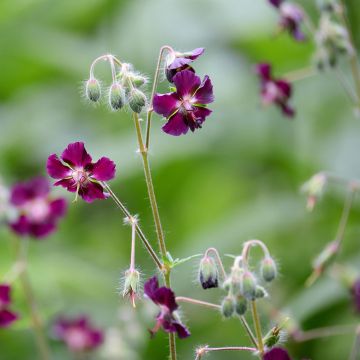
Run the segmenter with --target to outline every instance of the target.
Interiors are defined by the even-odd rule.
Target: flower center
[[[72,172],[72,177],[77,184],[81,186],[81,185],[85,184],[88,180],[88,173],[83,169],[77,169]]]
[[[72,350],[76,351],[80,351],[86,349],[88,345],[88,337],[86,332],[82,329],[77,328],[67,329],[65,336],[65,340],[68,345]]]
[[[43,222],[47,218],[50,213],[50,209],[48,200],[44,197],[40,197],[29,201],[25,203],[22,209],[28,218],[33,222],[38,223]]]

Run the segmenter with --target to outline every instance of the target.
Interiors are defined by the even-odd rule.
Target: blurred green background
[[[181,51],[206,46],[206,53],[194,64],[198,73],[207,74],[213,79],[216,101],[211,107],[214,111],[200,131],[177,138],[166,135],[161,130],[162,120],[155,114],[153,123],[151,160],[155,186],[169,249],[174,257],[185,257],[215,245],[222,253],[239,254],[243,241],[253,238],[263,239],[281,265],[281,275],[270,290],[272,305],[289,310],[305,329],[334,324],[356,323],[347,291],[328,278],[320,281],[311,289],[304,289],[304,282],[311,270],[310,261],[335,235],[345,194],[341,188],[331,187],[313,214],[305,211],[305,199],[299,192],[300,185],[318,170],[328,170],[346,177],[360,177],[360,123],[332,72],[296,82],[293,103],[298,113],[294,121],[287,121],[275,108],[261,109],[258,93],[258,82],[253,72],[253,64],[266,60],[274,62],[276,75],[308,66],[314,50],[312,43],[296,44],[285,33],[275,37],[277,14],[264,0],[146,0],[1,0],[0,6],[0,175],[7,184],[45,173],[45,162],[49,154],[62,151],[68,143],[82,139],[93,157],[108,156],[117,163],[117,176],[111,185],[131,211],[137,213],[148,236],[155,243],[154,229],[132,122],[129,112],[112,113],[103,106],[93,108],[82,99],[81,89],[93,58],[110,51],[152,77],[160,47],[166,43]],[[152,327],[155,310],[148,301],[141,301],[136,311],[116,293],[122,273],[129,265],[130,229],[122,226],[122,216],[110,200],[87,204],[81,201],[70,205],[68,216],[62,221],[58,232],[45,241],[30,244],[30,273],[41,309],[49,324],[58,313],[89,313],[99,327],[108,329],[108,342],[93,359],[167,359],[167,337],[161,332],[151,341],[146,329]],[[237,319],[224,322],[219,314],[184,304],[182,308],[183,317],[192,332],[190,339],[178,342],[179,359],[192,359],[195,347],[201,344],[216,346],[249,344]],[[0,360],[36,360],[37,356],[20,288],[15,287],[15,308],[21,311],[22,319],[10,329],[0,331]],[[299,344],[288,343],[294,359],[346,359],[350,351],[353,334]],[[196,281],[197,259],[174,270],[174,288],[177,294],[217,302],[221,300],[222,290],[202,291]],[[346,233],[341,260],[359,265],[360,209],[356,201]],[[8,229],[2,228],[0,232],[0,275],[10,267],[13,256]],[[144,278],[154,275],[154,267],[139,244],[135,258]],[[360,9],[354,0],[349,3],[354,33],[359,34]],[[246,354],[238,353],[210,354],[211,359],[252,359]],[[52,342],[56,359],[71,359],[62,345]],[[313,1],[302,1],[316,23],[318,15]],[[264,329],[269,327],[265,300],[260,306]],[[104,79],[109,80],[107,65],[102,65]],[[63,189],[54,189],[55,193],[68,196]]]

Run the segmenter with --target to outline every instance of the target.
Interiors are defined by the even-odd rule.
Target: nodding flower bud
[[[262,277],[266,282],[270,282],[274,280],[276,278],[277,274],[277,268],[275,262],[270,256],[267,256],[262,260],[261,265],[261,273]]]
[[[275,326],[267,333],[263,339],[263,342],[266,347],[271,348],[275,346],[280,340],[281,336],[280,337],[280,332],[281,328],[277,326]]]
[[[98,102],[101,96],[101,87],[99,81],[95,78],[89,78],[91,79],[87,80],[85,87],[85,94],[87,98],[88,99],[93,102]]]
[[[231,318],[234,313],[235,307],[234,300],[232,296],[226,296],[223,300],[221,306],[221,311],[222,315],[226,318]]]
[[[245,314],[247,310],[247,300],[244,296],[240,295],[237,295],[235,298],[235,310],[237,314],[241,316]]]
[[[138,88],[144,85],[147,81],[146,77],[143,76],[138,74],[129,74],[129,79],[136,88]]]
[[[130,299],[132,303],[133,307],[135,307],[135,300],[139,293],[140,289],[140,274],[137,270],[133,269],[130,269],[125,272],[125,278],[123,292],[123,297],[128,296],[129,296]]]
[[[265,288],[261,286],[258,285],[256,288],[256,293],[255,295],[257,299],[263,298],[268,296],[268,294]]]
[[[203,289],[216,288],[218,287],[218,282],[219,274],[216,262],[213,258],[207,255],[205,255],[201,260],[199,266],[199,280],[203,288]]]
[[[310,212],[314,207],[316,203],[323,193],[327,180],[327,179],[326,175],[322,173],[317,173],[319,174],[316,174],[302,186],[301,191],[306,194],[308,198],[307,203],[307,208]]]
[[[125,98],[125,93],[123,88],[120,83],[116,82],[114,82],[111,86],[109,92],[109,103],[112,110],[119,110],[124,106]]]
[[[241,283],[241,291],[242,293],[247,299],[251,300],[255,300],[256,298],[256,287],[257,285],[255,276],[249,271],[245,271],[242,276]]]
[[[136,113],[140,113],[142,110],[146,103],[146,97],[144,93],[139,90],[135,88],[132,88],[129,95],[129,105],[132,111]]]

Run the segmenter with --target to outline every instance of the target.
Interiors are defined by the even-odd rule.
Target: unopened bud
[[[216,261],[211,257],[206,255],[201,259],[199,267],[199,279],[203,289],[215,288],[218,287],[218,279],[219,275],[218,270],[216,263]]]
[[[223,300],[221,306],[221,311],[222,315],[226,318],[230,318],[234,313],[234,309],[235,310],[233,297],[229,296],[226,296]]]
[[[242,275],[241,286],[241,291],[244,296],[248,299],[251,300],[255,300],[256,296],[256,281],[255,277],[251,272],[247,271]]]
[[[120,110],[124,105],[125,94],[123,88],[118,82],[114,82],[111,86],[109,92],[109,102],[111,109],[116,110]]]
[[[275,326],[267,333],[263,339],[263,342],[266,347],[271,348],[275,346],[280,340],[280,327],[276,326]]]
[[[257,299],[263,298],[268,296],[268,294],[264,287],[258,285],[256,288],[256,293],[255,295]]]
[[[135,300],[136,296],[138,296],[140,289],[140,273],[136,270],[129,270],[125,272],[125,279],[123,293],[123,297],[128,296],[129,296],[130,299],[132,303],[133,307],[135,307]]]
[[[100,99],[101,95],[101,88],[100,84],[98,80],[94,78],[89,78],[91,79],[87,80],[85,88],[85,94],[88,99],[93,102],[97,102]]]
[[[301,190],[308,196],[307,208],[311,211],[314,207],[317,201],[323,193],[326,184],[327,178],[325,174],[319,173],[320,174],[316,174],[302,186]]]
[[[270,256],[267,256],[262,260],[261,265],[261,273],[262,277],[266,282],[270,282],[274,280],[276,278],[277,272],[277,268],[275,262]]]
[[[138,88],[144,85],[147,81],[146,77],[143,76],[138,74],[129,74],[129,79],[136,88]]]
[[[135,88],[134,88],[130,91],[129,98],[129,105],[132,111],[136,113],[140,113],[145,105],[146,103],[146,97],[143,92]]]
[[[235,299],[235,310],[237,314],[241,316],[245,314],[247,310],[247,300],[244,296],[240,295],[237,295]]]

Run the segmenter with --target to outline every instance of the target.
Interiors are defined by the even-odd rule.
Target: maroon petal
[[[179,338],[182,339],[186,338],[190,336],[190,332],[189,331],[185,326],[178,322],[173,322],[173,326],[174,326],[176,331]]]
[[[19,217],[16,222],[10,223],[10,226],[14,232],[21,236],[24,236],[28,234],[30,230],[30,224],[26,216],[23,215]]]
[[[177,109],[179,105],[179,100],[176,95],[176,93],[168,93],[166,94],[157,94],[154,96],[153,103],[153,107],[155,112],[167,118],[174,113]]]
[[[88,347],[91,348],[95,348],[102,344],[104,340],[104,337],[102,331],[98,330],[91,330],[89,334],[89,343]]]
[[[113,161],[106,157],[101,157],[96,163],[91,166],[91,177],[99,181],[107,181],[113,179],[115,176],[115,169],[116,165]]]
[[[283,1],[284,0],[268,0],[270,4],[276,7],[279,7],[280,5]]]
[[[281,103],[280,106],[283,113],[285,115],[288,117],[294,117],[295,113],[294,109],[287,104],[285,103]]]
[[[191,71],[187,70],[185,70],[178,73],[174,76],[173,81],[176,87],[178,96],[180,97],[189,96],[193,95],[195,91],[200,87],[201,82],[200,78]]]
[[[32,224],[30,225],[29,234],[31,236],[35,238],[39,238],[40,239],[45,237],[49,235],[56,230],[56,224],[53,222],[46,222],[48,223]]]
[[[212,112],[210,109],[201,107],[194,107],[193,113],[195,118],[196,118],[196,122],[199,126],[200,125],[205,121],[206,117],[210,115]]]
[[[174,292],[170,289],[166,287],[162,287],[157,289],[154,296],[155,300],[154,300],[157,304],[165,306],[169,309],[170,313],[171,312],[175,311],[178,307],[178,306],[175,300],[175,296]]]
[[[277,347],[278,348],[274,348],[264,354],[263,360],[291,360],[290,356],[289,356],[287,351],[285,349]]]
[[[205,48],[197,48],[193,50],[182,54],[183,56],[188,58],[192,60],[196,60],[199,56],[203,54],[205,50]]]
[[[5,306],[10,304],[11,300],[10,294],[11,292],[11,287],[7,284],[1,284],[0,287],[0,308],[2,308]]]
[[[76,192],[77,190],[77,186],[75,180],[72,178],[65,178],[67,179],[62,179],[54,183],[54,186],[61,186],[65,188],[70,192]]]
[[[7,327],[13,323],[18,318],[17,314],[14,313],[9,310],[5,309],[1,310],[0,311],[0,328],[3,327]]]
[[[74,167],[84,167],[92,162],[92,158],[87,152],[84,146],[84,142],[76,142],[74,143],[69,144],[62,154],[61,157],[63,161]]]
[[[271,65],[267,63],[263,63],[256,65],[256,69],[255,67],[256,72],[264,82],[265,81],[271,80]]]
[[[50,205],[50,217],[54,219],[56,219],[65,215],[67,210],[67,203],[65,199],[61,198],[57,199],[56,199],[50,202],[49,207]]]
[[[213,90],[213,86],[211,81],[209,77],[205,76],[203,81],[201,85],[196,92],[194,96],[196,103],[203,104],[208,104],[213,102],[214,101]]]
[[[189,128],[183,117],[179,112],[172,117],[168,120],[168,121],[162,128],[162,130],[166,133],[174,136],[178,136],[182,134],[186,134],[188,132]]]
[[[64,165],[59,159],[56,154],[53,154],[48,157],[47,164],[46,163],[47,172],[52,178],[59,179],[65,178],[71,175],[72,170],[69,167]]]
[[[90,182],[86,184],[86,186],[81,187],[79,191],[79,195],[87,202],[90,203],[97,199],[106,199],[106,197],[103,191],[103,187],[99,184],[90,181]]]
[[[287,98],[291,96],[292,92],[292,87],[290,83],[284,80],[279,80],[275,81],[275,83],[276,85],[284,95]]]
[[[41,197],[46,196],[49,192],[49,185],[48,180],[44,177],[37,177],[25,182],[17,184],[12,188],[11,193],[10,200],[13,205],[18,206],[22,205],[29,200],[33,199],[37,197]]]
[[[156,302],[156,297],[155,297],[157,289],[158,291],[159,285],[158,280],[156,276],[154,276],[145,282],[144,287],[144,294],[148,297],[154,302]]]

